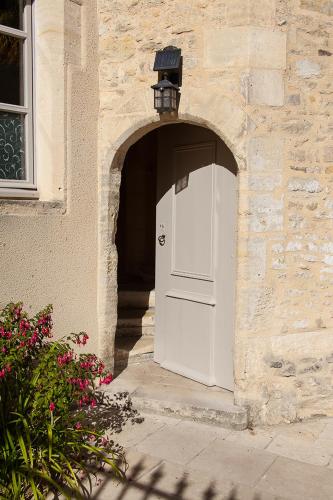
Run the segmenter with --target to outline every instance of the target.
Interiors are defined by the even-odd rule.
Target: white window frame
[[[33,102],[33,25],[32,20],[33,12],[31,0],[25,0],[23,15],[23,29],[20,30],[0,24],[0,33],[12,36],[20,39],[24,41],[23,48],[23,105],[14,105],[0,102],[0,111],[5,111],[17,113],[24,116],[24,152],[26,179],[20,180],[0,179],[0,197],[19,197],[20,195],[27,196],[30,190],[31,197],[36,197],[36,174],[34,166],[34,159]]]

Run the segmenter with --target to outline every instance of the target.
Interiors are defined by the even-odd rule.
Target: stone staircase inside
[[[118,295],[118,318],[115,345],[115,367],[114,371],[116,376],[120,373],[130,364],[138,362],[142,360],[153,358],[155,318],[155,290],[119,290]]]

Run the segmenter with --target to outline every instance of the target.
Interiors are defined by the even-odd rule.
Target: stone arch
[[[128,150],[132,145],[149,132],[165,125],[177,123],[186,123],[204,127],[214,132],[229,148],[233,154],[237,163],[239,172],[245,169],[245,136],[248,122],[248,118],[244,110],[225,97],[201,95],[201,100],[193,99],[195,103],[193,110],[187,108],[186,103],[181,107],[177,116],[165,117],[149,112],[144,115],[130,115],[112,116],[112,120],[117,123],[117,132],[108,140],[108,145],[100,154],[101,160],[99,176],[99,211],[98,228],[99,246],[98,269],[98,285],[99,351],[101,356],[108,361],[111,369],[114,356],[114,339],[117,321],[117,251],[115,243],[122,166]],[[109,131],[113,129],[110,123]]]

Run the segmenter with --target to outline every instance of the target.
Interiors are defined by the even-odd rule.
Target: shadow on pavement
[[[98,404],[95,409],[90,410],[89,414],[87,417],[87,425],[101,432],[109,431],[113,434],[119,433],[128,422],[135,424],[142,423],[144,419],[140,416],[138,411],[134,407],[128,392],[119,392],[111,396],[110,394],[101,392],[98,396]]]
[[[220,500],[242,500],[237,491],[237,486],[234,486],[230,491],[226,485],[226,491],[218,490],[214,481],[210,481],[202,491],[198,491],[193,496],[193,492],[188,493],[188,490],[191,485],[191,478],[185,473],[172,484],[171,478],[167,492],[160,483],[165,476],[163,469],[163,464],[154,471],[149,473],[145,467],[143,460],[140,460],[137,464],[131,467],[131,473],[123,483],[116,484],[107,473],[103,474],[103,479],[95,491],[89,498],[93,500],[131,500],[135,499],[140,500]],[[255,493],[253,497],[245,496],[249,500],[261,500],[260,495]],[[111,481],[114,486],[111,491],[109,489]]]
[[[125,482],[117,482],[112,474],[105,471],[98,472],[96,485],[90,493],[86,492],[87,496],[83,497],[95,500],[158,500],[242,500],[243,495],[238,492],[237,486],[226,485],[224,490],[218,489],[214,481],[207,481],[207,485],[193,494],[193,481],[186,472],[178,479],[170,477],[165,488],[167,474],[163,471],[164,464],[162,463],[152,470],[148,471],[143,459],[135,464],[130,464]],[[138,424],[144,420],[133,406],[127,391],[111,395],[101,393],[97,411],[90,412],[88,424],[99,431],[110,431],[111,435],[119,434],[127,423]],[[253,497],[246,495],[246,500],[261,500],[261,495],[254,493]],[[115,443],[113,448],[117,451],[122,452],[122,447]],[[198,471],[199,479],[205,479],[201,477]]]

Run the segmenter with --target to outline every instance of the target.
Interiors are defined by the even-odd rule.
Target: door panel
[[[215,381],[211,376],[212,341],[211,337],[213,330],[213,323],[212,306],[180,295],[177,297],[172,297],[168,296],[166,300],[166,327],[168,334],[166,345],[165,358],[161,365],[163,367],[207,385],[214,385]]]
[[[175,125],[160,128],[158,146],[157,204],[156,219],[157,234],[156,257],[156,314],[155,359],[161,366],[208,385],[218,385],[232,390],[233,384],[233,364],[232,359],[234,316],[234,266],[236,203],[236,177],[232,169],[223,167],[223,161],[228,158],[224,144],[211,132],[202,128],[185,125]]]
[[[214,210],[214,170],[211,166],[215,157],[215,143],[208,143],[174,149],[174,187],[172,191],[173,212],[172,221],[173,226],[172,245],[172,274],[212,280],[213,267],[213,232]],[[192,170],[194,165],[197,170]]]

